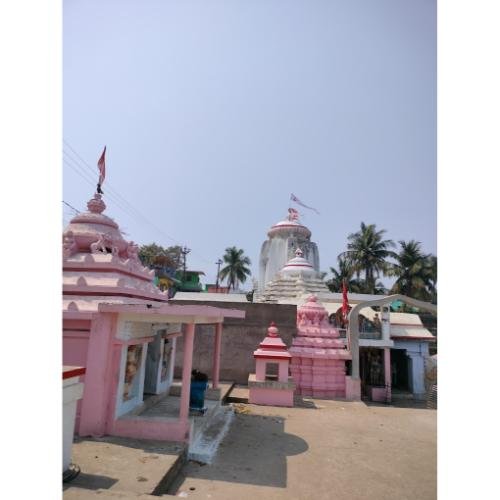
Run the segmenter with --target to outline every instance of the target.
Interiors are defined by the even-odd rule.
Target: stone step
[[[188,459],[197,461],[206,464],[210,464],[215,456],[219,445],[229,429],[232,420],[234,416],[234,412],[231,406],[219,406],[216,412],[212,414],[205,427],[195,435],[190,444],[188,454]]]
[[[249,393],[248,386],[238,386],[236,384],[228,394],[226,400],[229,403],[248,403]]]
[[[414,394],[410,392],[402,391],[398,391],[392,390],[391,392],[392,400],[414,400],[415,398]]]

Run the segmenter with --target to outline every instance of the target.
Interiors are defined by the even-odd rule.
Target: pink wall
[[[249,393],[249,403],[253,404],[275,406],[293,407],[293,389],[289,390],[279,389],[267,389],[255,387],[252,387]]]
[[[137,417],[126,420],[120,419],[115,421],[110,429],[110,434],[118,436],[135,438],[140,439],[150,439],[170,441],[185,442],[189,441],[189,421],[174,420],[170,421],[153,421],[150,419],[143,419]]]

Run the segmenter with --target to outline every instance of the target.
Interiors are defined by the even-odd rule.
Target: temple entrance
[[[384,372],[384,353],[383,349],[368,347],[360,347],[360,374],[362,390],[365,395],[368,395],[367,391],[369,387],[385,387]]]
[[[175,339],[165,337],[166,330],[161,330],[156,335],[154,341],[149,343],[147,352],[144,391],[144,397],[160,394],[166,392],[169,388],[172,382],[173,374],[173,366],[172,353],[175,343]]]
[[[405,349],[391,349],[391,372],[392,388],[397,390],[406,391],[411,391],[409,376],[411,366],[410,365],[410,361]]]

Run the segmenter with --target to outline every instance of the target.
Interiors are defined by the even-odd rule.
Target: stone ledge
[[[282,382],[270,380],[262,381],[256,381],[256,374],[250,374],[248,378],[248,387],[250,388],[254,387],[263,389],[286,390],[295,390],[296,385],[293,381],[292,377],[289,377],[289,382]]]

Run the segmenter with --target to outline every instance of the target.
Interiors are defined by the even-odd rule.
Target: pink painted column
[[[179,416],[181,421],[187,421],[189,413],[190,385],[191,380],[192,362],[194,340],[195,324],[190,322],[187,326],[184,336],[183,368],[182,377],[181,397],[180,406],[180,412]]]
[[[289,364],[288,360],[284,361],[280,361],[279,364],[279,371],[278,380],[281,382],[288,382],[289,378]]]
[[[214,352],[213,356],[212,375],[212,386],[214,389],[218,389],[220,370],[220,357],[221,347],[222,327],[222,323],[217,323],[215,326]]]
[[[385,347],[384,350],[384,371],[386,391],[386,402],[390,402],[392,398],[391,393],[391,369],[390,352],[390,348]]]
[[[79,435],[84,436],[103,436],[106,430],[108,405],[112,406],[109,401],[111,391],[110,386],[118,383],[117,373],[112,374],[113,364],[113,356],[112,341],[116,332],[116,314],[98,313],[93,316],[90,332],[85,380],[80,422]]]

